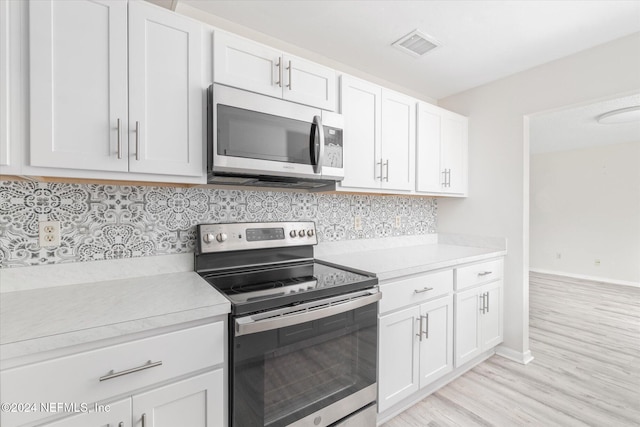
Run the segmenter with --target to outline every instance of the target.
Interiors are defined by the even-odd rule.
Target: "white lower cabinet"
[[[458,367],[466,363],[487,350],[494,347],[503,341],[503,296],[502,265],[500,261],[498,271],[492,271],[490,275],[497,274],[499,278],[488,283],[456,292],[454,301],[455,309],[455,366]],[[490,270],[483,270],[480,274],[488,273]],[[463,284],[457,283],[457,289]]]
[[[421,399],[461,373],[503,341],[503,258],[495,258],[490,260],[456,266],[452,269],[421,274],[379,284],[383,297],[379,304],[378,395],[378,412],[382,419],[395,415],[399,409]]]
[[[107,425],[117,427],[130,427],[133,419],[133,425],[140,425],[144,427],[183,426],[195,427],[224,426],[224,412],[216,407],[223,401],[224,385],[222,368],[162,387],[112,403],[102,404],[90,407],[88,412],[85,412],[42,425],[42,427],[99,427]]]
[[[379,317],[379,391],[378,407],[379,413],[419,390],[419,357],[420,353],[419,342],[416,338],[418,332],[419,307],[411,307],[399,312]]]
[[[379,316],[379,386],[378,411],[382,412],[411,395],[452,370],[453,344],[453,302],[452,298],[453,272],[449,270],[420,276],[382,285],[383,298],[394,302],[395,305],[381,304],[381,310],[393,310],[403,305],[413,302],[409,307]]]
[[[453,350],[453,297],[450,295],[421,305],[420,310],[421,322],[424,322],[423,327],[423,336],[420,340],[420,388],[424,387],[452,370],[453,366],[452,360]]]
[[[224,413],[220,406],[224,399],[224,378],[222,369],[204,374],[158,388],[145,393],[133,396],[133,421],[136,426],[139,421],[143,427],[169,427],[173,426],[198,427],[215,427],[224,425]]]
[[[45,426],[66,427],[84,426],[151,427],[171,426],[214,427],[223,426],[226,422],[226,408],[224,364],[226,351],[225,330],[226,319],[213,322],[86,351],[76,352],[70,351],[67,355],[0,371],[0,385],[3,402],[58,402],[67,406],[40,407],[32,411],[2,411],[0,423],[3,427],[29,425],[55,418]]]

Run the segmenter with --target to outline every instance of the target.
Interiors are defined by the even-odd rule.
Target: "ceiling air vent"
[[[418,30],[414,30],[392,44],[396,48],[415,57],[419,57],[432,50],[439,47],[439,42],[435,39],[423,33]]]

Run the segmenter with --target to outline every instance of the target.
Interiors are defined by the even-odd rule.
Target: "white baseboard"
[[[531,362],[534,358],[530,350],[528,350],[525,352],[519,352],[515,350],[502,346],[496,347],[496,354],[500,356],[516,362],[525,365]]]
[[[529,272],[562,276],[578,279],[607,283],[628,286],[636,287],[640,287],[640,282],[626,281],[607,278],[576,274],[558,271],[554,271],[541,269],[530,268]]]

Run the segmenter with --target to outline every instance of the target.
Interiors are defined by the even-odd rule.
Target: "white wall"
[[[529,210],[529,165],[528,120],[527,115],[624,93],[637,91],[640,87],[640,32],[623,38],[441,100],[439,105],[469,117],[469,198],[462,200],[439,199],[438,231],[494,236],[506,236],[508,240],[508,254],[505,264],[505,341],[500,350],[502,354],[524,361],[530,359],[528,330]]]
[[[640,141],[633,143],[616,144],[568,151],[531,154],[530,235],[530,268],[533,270],[640,286]],[[600,265],[595,264],[596,259],[600,260]]]

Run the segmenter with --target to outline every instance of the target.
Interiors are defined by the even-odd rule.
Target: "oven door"
[[[213,98],[212,115],[214,134],[213,132],[210,167],[213,173],[228,173],[242,175],[260,175],[309,179],[333,179],[340,180],[344,177],[343,164],[341,116],[314,108],[270,97],[219,85],[213,85]]]
[[[344,418],[375,401],[377,393],[376,375],[377,335],[377,305],[381,295],[377,289],[371,289],[235,319],[231,355],[232,363],[230,411],[233,426],[327,426]]]

